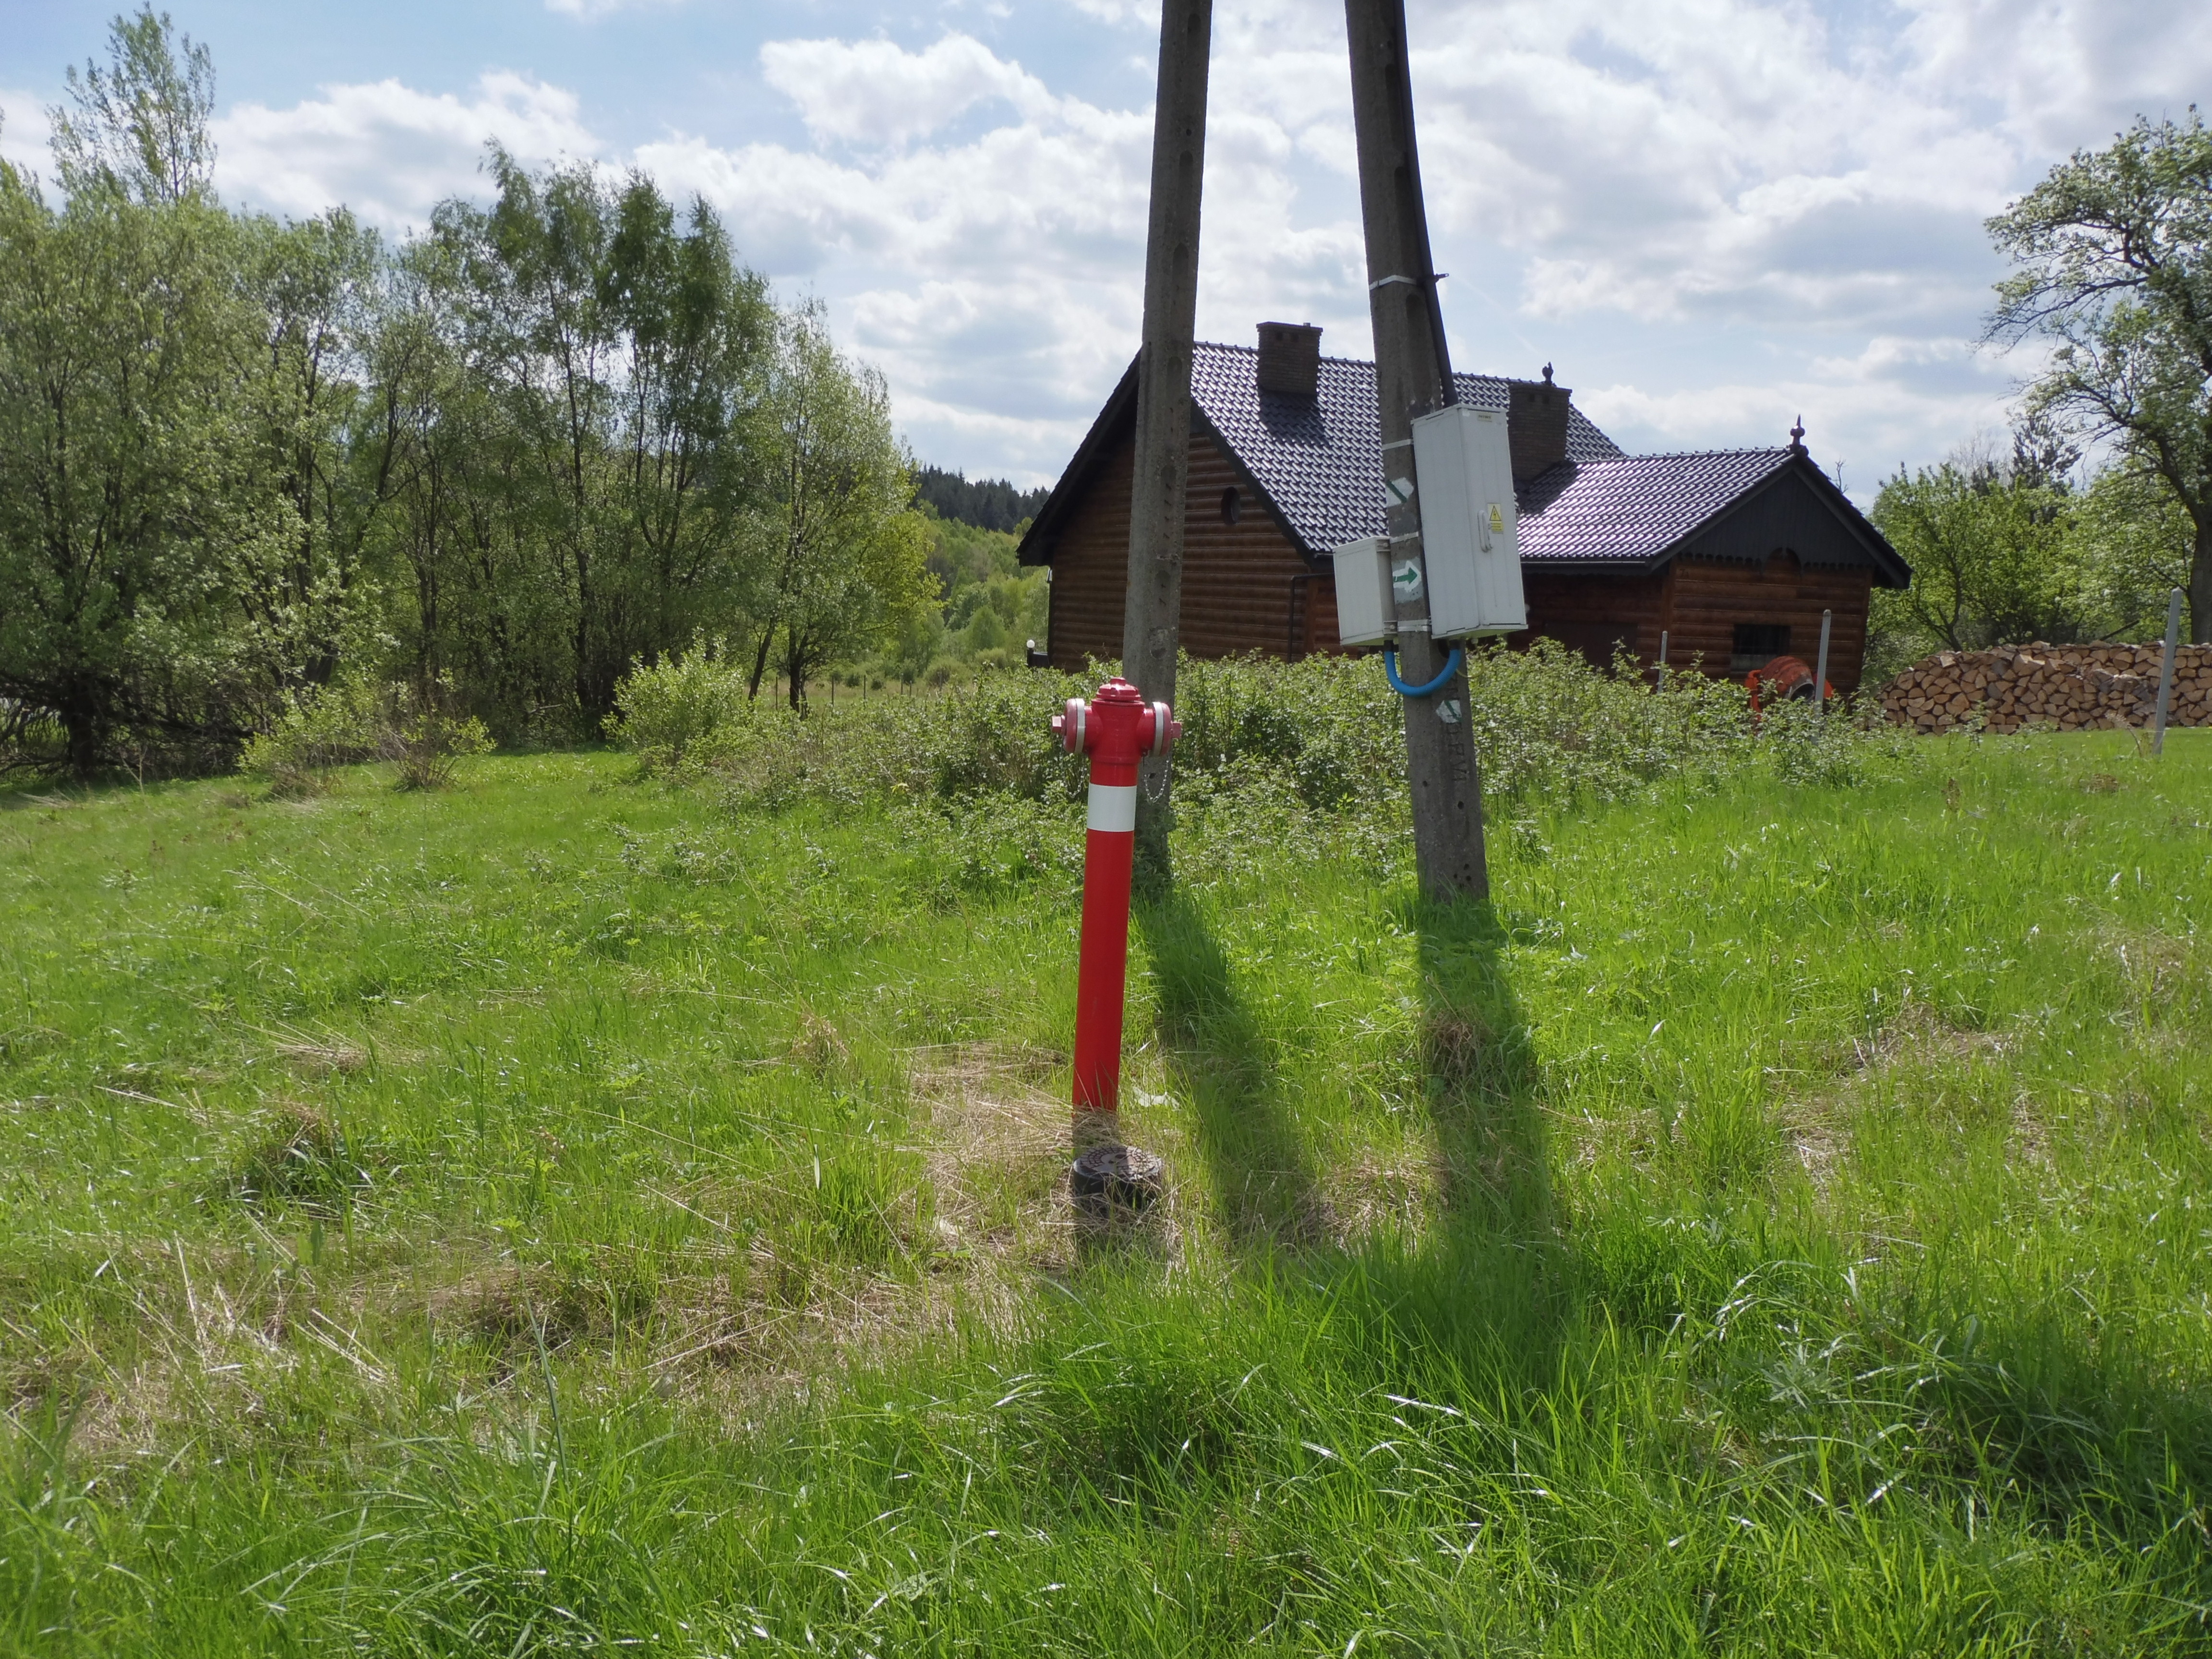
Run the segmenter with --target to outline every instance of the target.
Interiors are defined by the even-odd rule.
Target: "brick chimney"
[[[1541,382],[1509,381],[1508,441],[1513,477],[1516,486],[1524,484],[1566,458],[1571,390],[1553,384],[1552,365],[1545,365]]]
[[[1322,330],[1319,326],[1264,321],[1258,325],[1257,386],[1260,391],[1311,400],[1317,395],[1319,347]]]

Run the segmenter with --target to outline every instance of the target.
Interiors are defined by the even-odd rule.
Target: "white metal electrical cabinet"
[[[1347,542],[1333,549],[1339,640],[1345,646],[1373,644],[1396,634],[1384,538],[1370,537]]]
[[[1528,626],[1517,540],[1517,520],[1505,414],[1454,404],[1412,422],[1431,637],[1447,639],[1520,631]]]

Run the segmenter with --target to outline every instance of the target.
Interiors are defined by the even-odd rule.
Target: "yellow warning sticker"
[[[1501,507],[1498,503],[1491,503],[1489,509],[1489,527],[1493,533],[1502,533],[1504,527]]]

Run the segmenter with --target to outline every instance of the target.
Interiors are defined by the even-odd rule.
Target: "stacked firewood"
[[[1883,687],[1881,701],[1888,720],[1928,732],[1979,721],[1988,730],[2005,732],[2032,726],[2067,731],[2096,727],[2143,727],[2154,721],[2162,653],[2160,644],[2055,646],[2038,643],[1970,652],[1943,652],[1912,665]],[[2177,651],[2169,725],[2212,725],[2212,646],[2183,646]]]

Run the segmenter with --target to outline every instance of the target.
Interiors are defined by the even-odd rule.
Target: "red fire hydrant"
[[[1165,754],[1182,729],[1165,702],[1146,702],[1137,687],[1116,677],[1103,684],[1091,702],[1073,697],[1052,724],[1071,753],[1089,755],[1091,763],[1073,1085],[1075,1138],[1079,1147],[1118,1145],[1117,1112],[1139,768],[1143,757]]]

